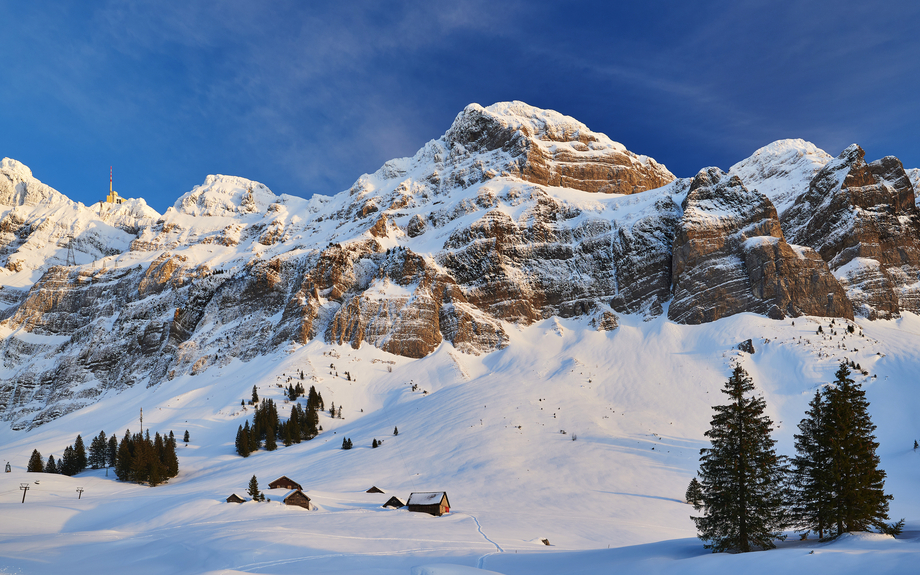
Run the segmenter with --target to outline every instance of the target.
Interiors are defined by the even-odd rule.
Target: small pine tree
[[[118,450],[118,441],[114,433],[109,439],[107,443],[106,454],[106,467],[113,467],[115,466]]]
[[[273,427],[269,427],[266,431],[266,435],[265,448],[268,451],[273,451],[277,449],[277,443],[276,439],[275,430]]]
[[[44,472],[44,464],[42,456],[38,450],[34,449],[28,462],[27,467],[27,472]]]
[[[60,472],[65,475],[71,476],[79,472],[76,456],[72,446],[67,446],[63,453],[60,464]]]
[[[694,477],[689,484],[685,494],[685,499],[687,503],[693,506],[696,511],[700,511],[702,508],[702,488],[698,480]]]
[[[258,481],[255,475],[253,475],[249,482],[248,489],[248,494],[252,497],[254,501],[258,501],[261,494],[258,487]]]
[[[185,443],[189,443],[190,441],[190,435],[188,430],[185,430],[183,438],[183,440]]]
[[[377,438],[374,438],[372,444],[372,448],[377,448],[379,445],[376,439]]]
[[[916,450],[920,447],[920,445],[917,440],[914,440],[913,449]]]
[[[86,469],[88,462],[87,454],[84,443],[80,434],[78,434],[73,447],[75,459],[75,473],[79,473]]]
[[[393,435],[396,436],[399,434],[398,429],[398,427],[394,427]]]
[[[53,455],[49,455],[48,461],[44,469],[45,473],[58,473],[57,465],[54,459]]]
[[[749,552],[756,548],[769,549],[775,547],[774,540],[784,538],[782,531],[785,525],[785,504],[782,486],[785,476],[785,466],[775,452],[775,440],[771,437],[772,421],[764,413],[766,404],[762,397],[751,396],[754,390],[753,381],[741,366],[737,366],[721,391],[730,397],[728,405],[715,406],[710,430],[704,434],[710,438],[711,447],[702,449],[699,474],[702,491],[703,516],[693,518],[705,547],[716,552],[728,551]]]
[[[235,442],[236,452],[243,457],[247,457],[250,455],[248,434],[249,430],[247,420],[245,432],[243,426],[239,426]]]
[[[257,388],[254,384],[252,391],[252,395],[251,400],[254,404],[258,403],[259,399],[257,391]]]

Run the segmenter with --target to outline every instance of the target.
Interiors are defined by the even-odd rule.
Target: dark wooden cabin
[[[229,503],[244,503],[245,499],[241,497],[234,493],[225,500]]]
[[[313,509],[310,498],[299,489],[296,489],[283,498],[284,505],[294,505],[302,507],[309,510]]]
[[[435,516],[440,516],[446,513],[449,513],[450,507],[449,501],[446,492],[412,492],[407,502],[407,507],[410,512],[421,512],[428,513]]]
[[[279,489],[302,490],[302,486],[296,482],[290,479],[285,476],[279,478],[268,484],[269,489]]]
[[[405,504],[400,500],[394,496],[387,500],[383,507],[387,507],[400,508],[405,507]]]
[[[385,493],[384,491],[375,486],[372,486],[371,488],[366,491],[366,493]]]

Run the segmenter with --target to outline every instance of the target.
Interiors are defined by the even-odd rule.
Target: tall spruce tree
[[[53,455],[49,455],[48,461],[44,468],[45,473],[58,473],[57,465],[54,459]]]
[[[92,469],[98,469],[105,466],[107,443],[105,432],[101,430],[100,434],[93,438],[90,444],[88,456],[88,462]]]
[[[249,446],[249,440],[248,433],[249,435],[248,421],[246,421],[247,426],[244,433],[244,426],[239,426],[235,441],[236,452],[243,457],[247,457],[250,455]]]
[[[71,476],[79,472],[78,464],[74,449],[72,446],[67,446],[62,455],[59,467],[59,472],[67,476]]]
[[[42,456],[38,450],[34,449],[28,462],[27,467],[27,472],[44,472],[44,462]]]
[[[80,434],[78,434],[73,446],[75,461],[74,460],[76,471],[73,473],[78,473],[83,471],[87,468],[88,460],[85,446]]]
[[[850,378],[850,368],[842,362],[835,375],[835,385],[826,389],[826,413],[824,424],[829,452],[829,480],[833,497],[833,518],[837,534],[853,531],[864,531],[873,526],[883,529],[887,528],[889,502],[893,497],[884,493],[885,472],[879,468],[880,461],[876,451],[878,444],[873,433],[876,427],[871,421],[868,411],[869,404],[860,385]]]
[[[112,434],[109,439],[107,443],[106,454],[106,467],[113,467],[115,466],[118,450],[118,441],[116,435]]]
[[[794,435],[796,455],[792,460],[793,468],[791,480],[792,490],[791,520],[799,529],[816,532],[821,539],[832,528],[833,518],[833,497],[829,474],[831,459],[827,423],[827,405],[824,396],[819,389],[810,403],[804,419],[799,424],[799,434]]]
[[[766,404],[762,397],[753,396],[754,388],[753,382],[743,368],[737,365],[722,391],[730,398],[728,405],[713,406],[715,413],[711,421],[711,429],[704,434],[710,439],[711,447],[701,449],[700,481],[702,493],[703,516],[693,518],[705,547],[716,552],[729,551],[748,552],[757,548],[766,549],[775,547],[774,540],[783,538],[782,530],[785,525],[785,504],[782,487],[785,475],[784,462],[775,452],[775,442],[770,435],[773,428],[770,418],[764,414]]]

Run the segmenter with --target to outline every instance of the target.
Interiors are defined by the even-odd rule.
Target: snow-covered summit
[[[738,176],[748,188],[756,189],[768,197],[781,215],[794,203],[797,197],[807,191],[809,184],[814,177],[834,157],[810,142],[800,139],[785,139],[776,141],[755,151],[751,156],[730,167],[729,174]]]
[[[56,190],[36,179],[29,168],[17,160],[9,158],[3,158],[0,162],[0,205],[9,206],[37,205],[39,204],[56,205],[75,204],[71,200]]]
[[[243,214],[264,213],[269,206],[280,199],[266,185],[241,177],[209,174],[202,185],[196,187],[179,198],[173,207],[178,212],[196,216],[219,216],[230,217]]]

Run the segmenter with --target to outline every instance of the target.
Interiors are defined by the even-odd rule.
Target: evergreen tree
[[[78,433],[73,447],[74,451],[76,471],[75,473],[79,473],[86,469],[88,462],[85,446],[81,436]]]
[[[796,455],[793,459],[791,520],[801,529],[814,531],[821,539],[832,524],[832,494],[829,476],[830,454],[827,432],[827,406],[823,396],[819,390],[810,403],[805,417],[799,425],[800,434],[795,435]]]
[[[250,455],[249,444],[249,431],[248,422],[247,420],[245,431],[243,426],[239,426],[235,442],[236,449],[238,454],[243,457],[247,457]]]
[[[372,448],[377,448],[379,445],[375,437],[372,442]]]
[[[171,478],[178,475],[179,465],[176,450],[177,443],[174,435],[171,430],[169,435],[165,442],[165,455],[164,462],[166,470],[165,471],[166,478]]]
[[[255,475],[253,475],[249,482],[248,489],[248,494],[252,497],[254,501],[258,501],[260,497],[260,492],[258,487],[258,483],[257,479]]]
[[[101,430],[100,434],[93,438],[90,444],[88,456],[88,464],[94,469],[98,469],[105,466],[107,442],[105,432]]]
[[[353,445],[350,439],[344,437],[342,447],[343,450],[347,450],[351,449]]]
[[[258,403],[259,399],[256,385],[254,385],[252,391],[252,395],[251,400],[254,404]]]
[[[58,473],[57,465],[54,459],[53,455],[49,455],[48,461],[44,469],[45,473]]]
[[[27,465],[27,472],[44,472],[44,464],[42,456],[38,450],[34,449]]]
[[[116,457],[115,468],[115,473],[117,478],[122,481],[130,481],[132,478],[133,460],[132,445],[132,439],[129,431],[127,430],[119,445]]]
[[[842,362],[836,374],[835,386],[827,388],[827,409],[825,425],[830,456],[829,476],[833,497],[833,515],[837,534],[853,531],[866,531],[871,525],[883,529],[887,527],[889,501],[893,498],[884,493],[885,472],[878,468],[880,461],[876,453],[878,445],[873,434],[876,427],[871,421],[868,411],[869,404],[861,387],[850,378],[850,368]]]
[[[398,427],[394,427],[394,430],[393,435],[395,436],[399,434],[398,429]]]
[[[695,510],[700,511],[702,508],[702,487],[698,480],[694,477],[689,484],[685,494],[685,498],[686,502],[693,506]]]
[[[109,439],[107,444],[106,453],[106,467],[113,467],[115,466],[118,450],[118,441],[114,433]]]
[[[79,472],[78,465],[73,446],[67,446],[64,451],[60,463],[59,470],[63,475],[71,476]]]
[[[783,539],[782,530],[785,523],[785,517],[782,485],[786,469],[775,451],[775,441],[771,438],[772,422],[764,413],[766,405],[763,398],[752,396],[754,385],[747,373],[738,365],[722,391],[730,398],[729,404],[712,407],[715,413],[711,421],[711,429],[704,434],[710,438],[711,447],[702,449],[699,475],[702,489],[703,516],[693,518],[705,547],[716,552],[728,551],[749,552],[756,548],[768,549],[775,547],[774,539]]]
[[[268,451],[273,451],[277,449],[277,445],[275,433],[275,429],[269,426],[266,432],[265,449]]]
[[[189,443],[190,442],[190,438],[189,431],[187,430],[185,430],[183,440],[185,443]]]

